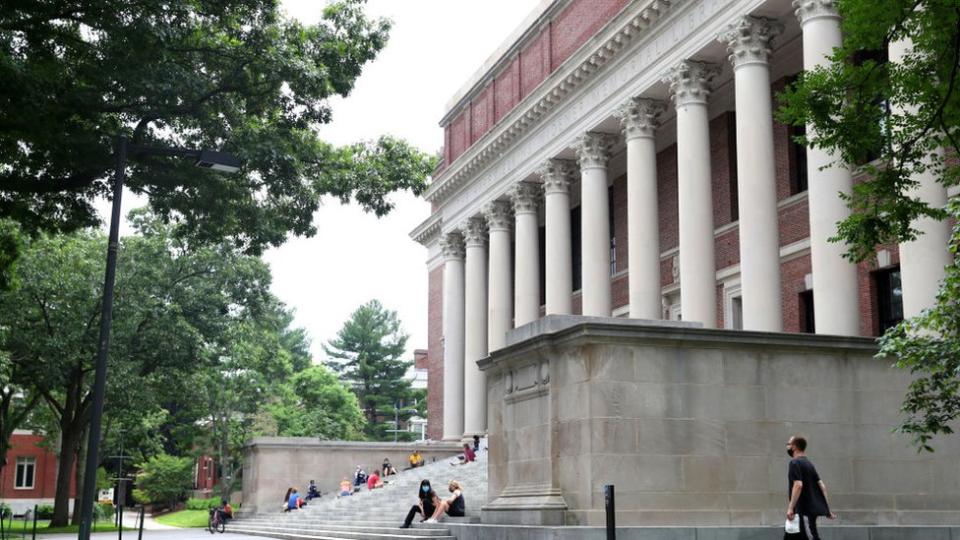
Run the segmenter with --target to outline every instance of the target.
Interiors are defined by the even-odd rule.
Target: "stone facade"
[[[289,487],[296,487],[305,496],[307,483],[314,479],[324,497],[334,496],[338,491],[340,481],[345,477],[351,480],[356,466],[360,465],[368,472],[381,466],[384,458],[388,458],[399,470],[408,466],[408,457],[415,449],[419,450],[427,463],[440,459],[448,459],[463,450],[459,445],[439,443],[400,443],[325,441],[303,437],[257,437],[246,443],[243,471],[243,512],[248,514],[280,512],[284,494]]]
[[[692,324],[550,315],[510,333],[507,346],[480,363],[487,374],[490,433],[489,496],[494,500],[484,508],[484,523],[603,525],[604,517],[603,484],[617,486],[617,525],[678,526],[771,526],[782,524],[787,492],[785,443],[792,434],[803,434],[809,441],[808,453],[827,486],[832,508],[842,516],[842,525],[960,525],[960,438],[938,440],[935,454],[919,454],[906,437],[891,434],[909,375],[874,357],[877,348],[869,339],[701,329]]]

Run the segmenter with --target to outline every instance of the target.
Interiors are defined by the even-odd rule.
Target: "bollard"
[[[144,524],[145,514],[145,506],[141,506],[139,516],[139,527],[138,540],[142,540]]]
[[[615,513],[615,502],[614,485],[603,485],[605,505],[606,517],[606,540],[615,540],[616,536]]]
[[[124,505],[120,504],[117,506],[118,510],[118,540],[122,540],[123,522],[123,506]]]
[[[38,505],[35,505],[33,515],[33,523],[32,540],[36,540],[37,520],[37,513]]]

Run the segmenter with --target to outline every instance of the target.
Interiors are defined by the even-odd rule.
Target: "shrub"
[[[10,507],[10,506],[5,503],[0,503],[0,518],[4,518],[8,517],[12,515],[12,511]]]
[[[151,499],[145,491],[141,489],[133,489],[132,496],[135,502],[142,505],[149,504],[151,503]]]
[[[193,479],[192,462],[189,458],[182,458],[164,454],[160,454],[141,465],[141,473],[137,482],[140,489],[144,491],[151,502],[165,504],[172,508],[185,490],[191,487]]]
[[[112,520],[115,512],[115,507],[110,503],[97,503],[94,508],[95,515],[95,519],[99,521],[108,521]]]
[[[219,506],[219,498],[190,498],[186,501],[185,508],[189,510],[207,510],[211,508],[215,508]]]
[[[54,509],[53,505],[42,504],[37,506],[36,513],[38,519],[52,519],[54,513]]]

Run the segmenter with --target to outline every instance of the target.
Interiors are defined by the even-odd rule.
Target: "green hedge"
[[[36,514],[38,519],[52,519],[54,512],[54,505],[42,504],[37,506]]]
[[[219,506],[220,500],[217,498],[209,498],[205,499],[197,498],[188,498],[184,507],[189,510],[207,510],[211,508],[215,508]]]

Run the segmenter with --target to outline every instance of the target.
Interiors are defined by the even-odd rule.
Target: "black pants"
[[[420,505],[413,505],[408,513],[402,527],[406,528],[410,526],[413,520],[415,515],[421,512]],[[425,506],[423,510],[427,513],[422,517],[425,519],[431,517],[436,508],[429,506]]]
[[[816,524],[817,516],[800,515],[800,528],[801,538],[809,540],[820,540],[820,537],[818,533]]]

